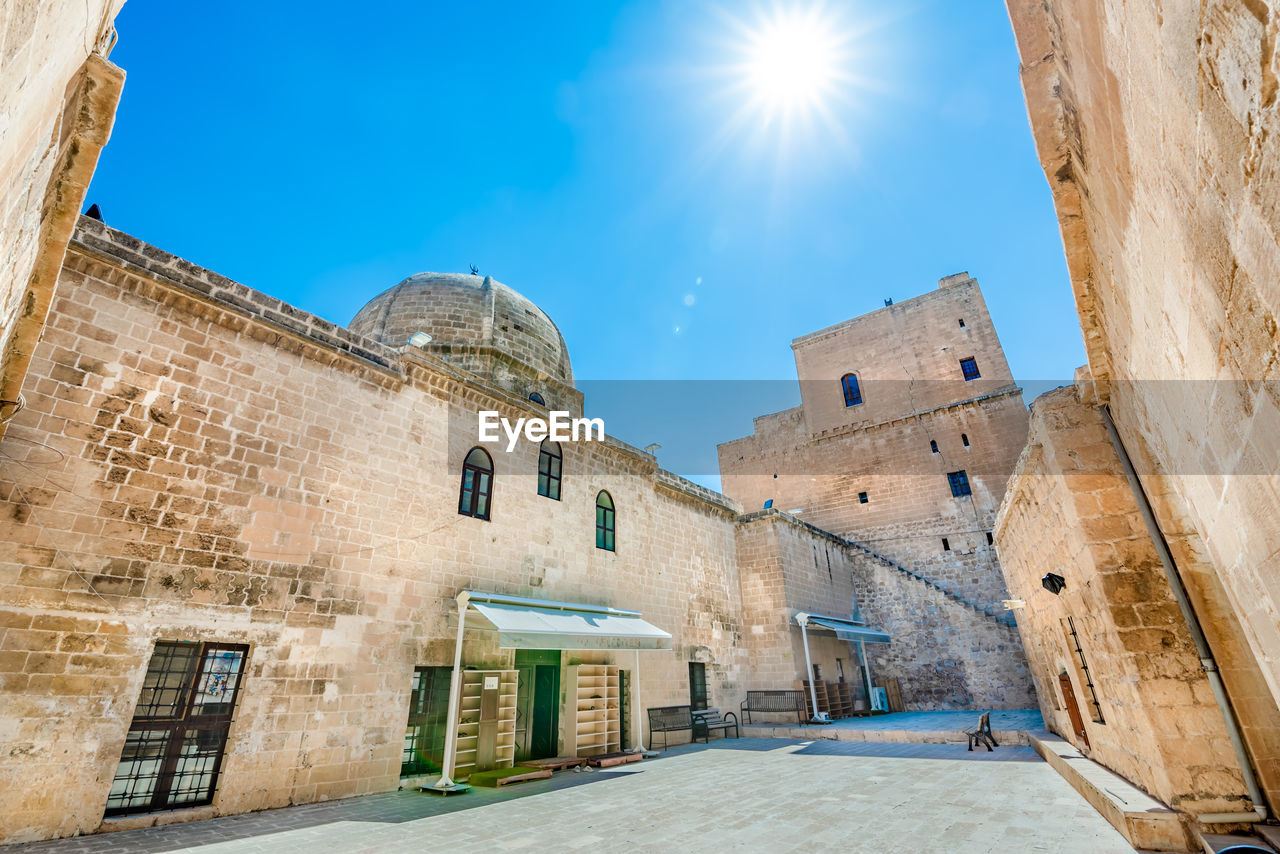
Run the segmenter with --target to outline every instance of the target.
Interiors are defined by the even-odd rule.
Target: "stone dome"
[[[540,308],[515,290],[487,276],[426,272],[410,276],[365,304],[349,324],[349,330],[397,348],[406,344],[413,334],[422,330],[433,337],[425,349],[470,371],[489,376],[499,369],[492,362],[493,357],[511,359],[538,375],[545,375],[572,387],[573,379],[567,347],[556,325]]]

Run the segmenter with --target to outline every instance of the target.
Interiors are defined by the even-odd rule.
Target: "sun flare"
[[[837,82],[839,74],[839,46],[835,38],[816,14],[791,13],[764,20],[750,35],[747,66],[748,83],[756,99],[770,112],[791,112],[819,107]]]

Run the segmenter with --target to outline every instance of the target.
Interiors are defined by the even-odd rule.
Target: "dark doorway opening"
[[[689,662],[690,705],[692,710],[708,709],[708,697],[705,664],[700,662]]]

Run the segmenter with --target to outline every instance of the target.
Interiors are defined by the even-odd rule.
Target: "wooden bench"
[[[746,723],[751,724],[751,713],[767,713],[796,714],[798,724],[803,724],[806,707],[803,692],[798,690],[763,690],[761,691],[748,691],[746,700],[741,704],[740,710]]]
[[[667,748],[667,738],[666,733],[692,729],[693,724],[690,704],[680,706],[656,707],[647,709],[649,724],[649,749],[652,749],[652,742],[654,733],[663,733],[663,750]]]
[[[740,738],[737,717],[732,711],[722,715],[718,708],[692,711],[692,737],[695,742],[700,734],[706,743],[709,743],[710,732],[717,729],[723,731],[727,739],[728,728],[734,729],[734,738]]]
[[[986,744],[987,750],[991,753],[993,746],[999,746],[994,738],[990,724],[990,712],[981,714],[976,730],[964,731],[968,739],[968,750],[973,751],[975,744]]]

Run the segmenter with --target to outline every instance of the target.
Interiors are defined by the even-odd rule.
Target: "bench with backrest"
[[[980,745],[985,743],[988,751],[992,752],[993,746],[998,746],[993,735],[990,724],[990,712],[981,715],[976,729],[964,732],[968,738],[968,750],[972,751],[976,743]]]
[[[740,707],[745,722],[751,724],[751,713],[767,713],[796,714],[798,724],[803,724],[806,707],[803,690],[761,690],[747,692],[747,697]]]
[[[649,723],[649,747],[652,751],[652,744],[654,733],[663,733],[663,750],[667,748],[667,738],[666,733],[692,729],[691,705],[680,705],[682,706],[652,707],[647,710]]]
[[[692,711],[692,737],[695,742],[700,735],[708,744],[711,730],[721,730],[727,739],[729,728],[733,729],[735,738],[739,737],[737,716],[732,711],[722,715],[718,707]]]

